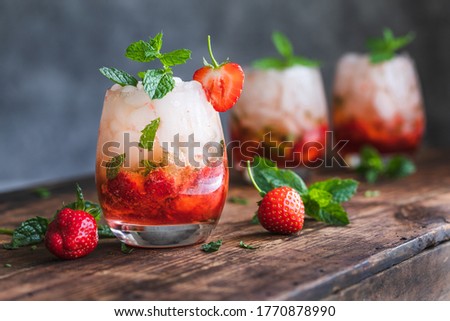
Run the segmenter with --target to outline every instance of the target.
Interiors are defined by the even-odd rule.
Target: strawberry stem
[[[265,194],[257,184],[253,176],[253,173],[252,173],[250,161],[247,161],[247,171],[250,179],[252,183],[257,190],[261,195]]]
[[[4,228],[0,228],[0,234],[8,235],[12,235],[14,231],[13,229]]]
[[[212,64],[214,68],[218,68],[219,66],[219,65],[215,59],[212,52],[211,42],[211,38],[209,34],[207,39],[208,45],[208,49],[212,62]]]

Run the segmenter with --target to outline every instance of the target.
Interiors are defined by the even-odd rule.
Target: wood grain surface
[[[137,249],[128,255],[120,252],[120,244],[116,239],[103,240],[92,254],[84,258],[71,261],[61,261],[54,257],[40,244],[34,251],[29,247],[13,250],[0,249],[0,300],[316,300],[320,299],[349,300],[405,299],[436,300],[450,298],[450,243],[444,243],[450,241],[450,168],[448,152],[434,152],[425,154],[419,161],[417,173],[401,180],[380,182],[374,185],[362,184],[356,197],[345,205],[349,213],[351,224],[345,227],[332,227],[308,219],[300,235],[284,236],[270,234],[261,227],[250,223],[259,197],[255,190],[243,184],[232,183],[228,195],[248,198],[248,205],[227,203],[221,219],[210,240],[223,239],[224,244],[217,253],[203,253],[198,245],[173,249]],[[37,215],[50,217],[60,205],[73,199],[75,181],[79,182],[84,189],[86,198],[96,200],[96,195],[93,178],[84,178],[62,183],[48,184],[53,196],[47,199],[40,199],[29,189],[0,195],[0,226],[13,228],[24,219]],[[309,182],[331,176],[352,177],[347,170],[316,171],[310,178]],[[363,197],[366,189],[380,190],[380,196],[371,198]],[[242,241],[260,247],[255,250],[242,249],[237,245]],[[0,243],[9,242],[9,236],[0,236]]]

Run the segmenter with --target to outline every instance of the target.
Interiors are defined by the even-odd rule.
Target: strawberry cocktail
[[[101,72],[116,83],[106,93],[100,125],[97,151],[96,180],[99,198],[107,222],[116,236],[127,244],[145,247],[167,247],[194,244],[205,240],[216,224],[220,216],[225,202],[228,186],[228,172],[225,145],[219,115],[212,103],[209,93],[201,82],[195,80],[185,81],[172,76],[171,66],[185,62],[190,56],[190,50],[182,49],[164,54],[160,52],[163,35],[159,34],[150,40],[133,43],[127,50],[126,57],[145,63],[157,59],[164,65],[162,69],[151,69],[139,74],[140,80],[114,68],[102,68]],[[219,76],[221,66],[209,67]]]
[[[343,152],[350,153],[358,152],[365,145],[371,145],[382,153],[413,152],[419,146],[424,131],[425,119],[419,81],[415,69],[413,60],[406,54],[395,55],[395,51],[413,39],[410,35],[394,39],[391,30],[385,30],[383,38],[369,41],[368,46],[371,52],[367,55],[363,54],[345,54],[338,63],[334,88],[333,111],[334,130],[338,140],[349,140]]]
[[[246,73],[246,80],[245,89],[239,101],[232,110],[230,124],[231,138],[234,144],[239,143],[239,148],[233,148],[233,158],[234,164],[238,169],[245,165],[244,161],[252,159],[257,155],[272,159],[280,167],[295,167],[302,166],[316,167],[320,164],[319,159],[325,151],[325,135],[328,128],[328,117],[327,108],[323,85],[318,62],[294,55],[290,41],[282,34],[275,32],[272,37],[275,46],[280,54],[281,58],[266,58],[258,60],[253,64],[253,68]]]

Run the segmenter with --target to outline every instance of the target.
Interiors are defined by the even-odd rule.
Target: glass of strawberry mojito
[[[424,132],[425,118],[420,85],[413,59],[406,53],[398,54],[394,52],[413,40],[411,35],[395,38],[389,28],[383,32],[383,37],[369,40],[368,44],[369,54],[346,53],[338,62],[334,86],[333,101],[333,119],[335,133],[338,140],[348,140],[343,153],[348,154],[358,153],[364,145],[371,145],[384,154],[404,152],[412,154],[419,146]]]
[[[202,84],[195,80],[185,81],[173,76],[170,67],[177,62],[181,63],[190,58],[190,51],[183,49],[165,54],[160,52],[161,45],[157,43],[159,34],[147,42],[134,43],[127,50],[127,57],[145,63],[152,54],[163,63],[163,69],[151,69],[139,74],[142,80],[138,80],[126,73],[113,68],[102,68],[101,72],[116,83],[106,93],[100,125],[97,150],[96,181],[99,198],[106,220],[114,234],[125,244],[142,247],[169,247],[189,245],[204,241],[217,224],[225,202],[228,186],[228,168],[224,140],[219,115],[210,102]]]

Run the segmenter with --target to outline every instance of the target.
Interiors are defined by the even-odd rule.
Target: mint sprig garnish
[[[374,147],[366,146],[360,150],[360,162],[356,169],[365,179],[368,183],[374,183],[381,177],[385,177],[395,179],[405,177],[413,174],[416,170],[414,163],[409,159],[401,155],[395,155],[385,160],[382,157],[378,151]]]
[[[320,62],[316,60],[312,60],[301,56],[295,56],[294,53],[292,44],[288,38],[283,34],[279,32],[272,32],[272,41],[274,45],[281,57],[282,58],[274,57],[270,57],[257,60],[252,63],[253,67],[259,69],[284,69],[296,65],[300,65],[310,67],[316,67],[320,66]]]
[[[409,33],[404,36],[399,37],[395,37],[391,29],[385,28],[383,31],[383,36],[380,38],[372,38],[367,41],[366,46],[370,53],[370,61],[374,64],[380,63],[392,59],[395,55],[396,51],[404,47],[410,43],[414,40],[414,35],[411,33]]]
[[[247,167],[249,176],[253,184],[262,197],[274,188],[285,186],[295,189],[300,195],[305,207],[305,213],[316,220],[335,225],[348,225],[349,221],[347,213],[341,204],[351,199],[357,190],[358,182],[351,179],[344,179],[334,178],[314,183],[308,188],[302,179],[294,172],[290,170],[277,168],[274,162],[267,159],[259,157],[255,157],[252,164],[248,160]]]
[[[26,220],[20,224],[17,228],[13,230],[4,228],[0,228],[0,234],[12,235],[11,242],[3,245],[4,249],[15,249],[26,246],[38,244],[43,242],[47,229],[53,218],[48,218],[37,216]],[[92,215],[97,222],[101,219],[102,213],[101,207],[96,203],[84,199],[83,193],[81,187],[76,183],[76,201],[64,206],[56,212],[58,212],[65,208],[69,208],[77,210],[82,210]],[[99,237],[106,238],[115,237],[107,225],[98,225]]]
[[[157,129],[159,128],[160,120],[160,118],[157,118],[153,120],[140,132],[142,133],[140,138],[139,147],[152,151],[153,149],[154,140],[156,136]]]
[[[173,79],[173,73],[171,67],[177,65],[186,63],[187,60],[191,58],[191,51],[187,49],[179,49],[166,53],[161,53],[163,38],[163,34],[159,33],[154,37],[149,39],[148,41],[140,40],[129,45],[125,52],[125,56],[130,59],[137,62],[146,63],[150,62],[154,60],[159,60],[163,68],[155,69],[150,69],[137,73],[142,80],[143,87],[151,99],[159,99],[163,97],[168,93],[173,90],[175,83]],[[137,79],[125,72],[114,68],[103,67],[99,71],[109,79],[122,86],[129,85],[136,86],[138,83]]]
[[[258,247],[259,246],[254,246],[247,244],[242,241],[239,242],[239,247],[246,249],[253,250],[257,249]]]

